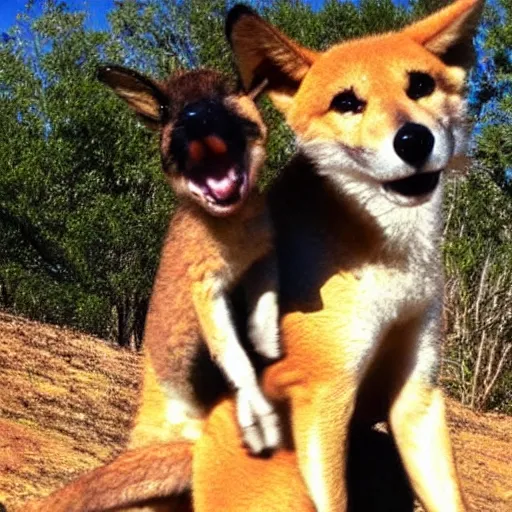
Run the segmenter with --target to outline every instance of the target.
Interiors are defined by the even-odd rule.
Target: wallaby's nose
[[[405,123],[398,131],[394,139],[394,148],[399,157],[411,166],[418,168],[422,166],[429,157],[434,146],[434,136],[428,128],[422,125],[414,123]]]
[[[178,169],[182,171],[190,165],[200,164],[204,157],[215,155],[219,158],[233,157],[242,155],[246,146],[244,126],[239,117],[228,109],[222,101],[214,99],[203,99],[188,104],[182,109],[174,126],[171,140],[170,153],[178,165]]]
[[[201,139],[213,133],[217,127],[225,122],[226,113],[225,108],[221,103],[211,100],[200,100],[186,106],[182,112],[181,117],[181,123],[187,134],[189,140],[196,140]]]

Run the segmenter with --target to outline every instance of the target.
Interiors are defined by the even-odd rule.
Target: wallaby
[[[254,455],[276,448],[280,441],[280,427],[273,407],[261,392],[254,367],[241,344],[232,316],[228,294],[239,283],[246,292],[248,307],[248,337],[256,352],[266,360],[274,360],[281,356],[278,332],[277,276],[273,251],[273,232],[264,197],[256,188],[257,175],[264,162],[266,129],[254,101],[262,85],[249,94],[241,93],[226,76],[211,70],[200,70],[177,73],[164,82],[155,81],[126,68],[111,66],[99,70],[99,78],[131,107],[145,124],[159,132],[162,166],[170,185],[180,199],[180,205],[172,218],[164,244],[147,317],[144,340],[144,377],[142,397],[131,439],[131,449],[110,464],[85,475],[45,500],[32,504],[30,510],[103,510],[115,504],[119,506],[159,497],[173,487],[178,495],[186,488],[187,474],[182,469],[190,459],[190,442],[198,439],[211,400],[219,397],[221,384],[210,363],[201,365],[201,359],[213,360],[236,392],[237,415],[245,443]],[[151,457],[164,474],[159,482],[151,480],[156,471],[148,472],[146,483],[138,463]]]

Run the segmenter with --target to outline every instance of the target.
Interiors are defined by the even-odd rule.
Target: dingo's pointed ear
[[[285,114],[302,80],[318,55],[314,51],[304,48],[289,39],[277,29],[264,20],[250,8],[239,3],[229,11],[226,22],[226,34],[233,50],[245,89],[249,91],[265,81],[265,88],[276,107]]]
[[[134,110],[144,123],[150,128],[154,130],[160,129],[167,107],[167,103],[165,95],[155,82],[144,76],[132,70],[119,66],[109,66],[98,69],[97,76],[99,80],[107,85]]]
[[[459,66],[467,69],[472,65],[474,56],[472,40],[475,34],[477,25],[483,8],[484,0],[457,0],[456,2],[426,18],[404,29],[403,33],[422,45],[428,50],[437,55],[448,65]]]

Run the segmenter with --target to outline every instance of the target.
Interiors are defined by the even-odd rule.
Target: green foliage
[[[463,401],[478,409],[499,408],[510,413],[512,408],[512,233],[510,220],[512,216],[512,103],[510,93],[512,89],[512,55],[510,51],[512,24],[512,4],[502,1],[502,11],[497,11],[490,8],[486,11],[480,37],[487,50],[485,55],[479,53],[471,85],[474,111],[478,113],[477,131],[474,139],[473,164],[470,175],[462,181],[453,183],[449,190],[447,205],[448,215],[445,249],[448,284],[448,319],[447,373],[451,389]]]
[[[84,29],[84,14],[71,14],[49,3],[38,19],[26,18],[15,38],[0,48],[0,67],[2,71],[2,94],[0,98],[0,157],[4,165],[0,177],[0,221],[7,234],[0,241],[0,274],[5,292],[4,305],[35,318],[72,325],[105,336],[116,335],[121,344],[128,344],[136,326],[137,309],[145,308],[167,215],[174,202],[161,176],[155,140],[113,96],[95,78],[96,69],[112,35]],[[21,28],[29,34],[21,38]],[[118,321],[121,316],[124,320],[122,327]]]

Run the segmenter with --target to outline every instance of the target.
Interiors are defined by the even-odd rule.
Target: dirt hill
[[[79,333],[33,322],[0,313],[0,370],[3,384],[0,388],[0,500],[10,504],[45,494],[74,476],[110,458],[122,446],[129,428],[139,385],[139,358],[130,352],[118,350],[104,342]]]
[[[13,506],[25,500],[46,494],[78,474],[107,460],[120,450],[126,438],[137,397],[140,358],[132,353],[119,350],[103,341],[72,331],[45,325],[0,313],[0,366],[1,370],[0,403],[0,501]],[[450,425],[465,492],[474,511],[504,512],[512,510],[512,417],[494,414],[475,414],[450,400],[449,405]]]

